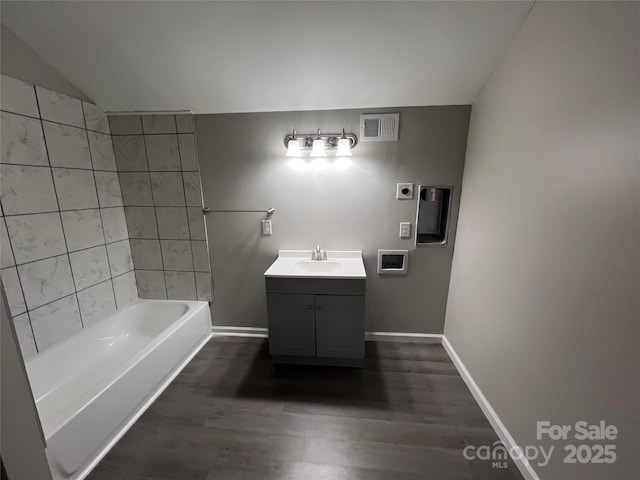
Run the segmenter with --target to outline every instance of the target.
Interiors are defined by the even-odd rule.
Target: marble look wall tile
[[[61,210],[75,210],[87,208],[99,208],[98,200],[93,170],[88,171],[71,169],[57,168],[52,169],[58,202]]]
[[[136,302],[138,299],[138,291],[136,283],[135,273],[133,270],[122,275],[112,278],[116,301],[116,306],[119,310],[126,307],[131,304]]]
[[[72,277],[68,254],[58,256],[18,266],[18,272],[25,296],[28,309],[33,309],[67,295],[73,294],[75,290]]]
[[[198,163],[196,149],[195,136],[192,134],[178,134],[180,156],[181,158],[181,166],[183,171],[198,171]]]
[[[148,163],[150,171],[181,171],[181,166],[177,135],[149,135],[145,136],[145,142],[147,150]]]
[[[16,316],[27,311],[25,302],[16,267],[12,267],[0,270],[1,275],[6,294],[10,312],[12,316]]]
[[[130,241],[134,267],[135,269],[156,270],[162,270],[163,266],[159,240],[130,239]]]
[[[151,172],[150,176],[153,194],[153,199],[156,206],[185,206],[185,196],[182,181],[182,173],[169,173]]]
[[[24,360],[26,360],[36,355],[37,351],[28,313],[26,313],[13,317],[13,320],[21,352]]]
[[[68,249],[71,252],[103,244],[105,240],[99,210],[97,209],[86,210],[66,211],[60,214]]]
[[[1,217],[0,222],[0,268],[6,268],[15,265],[14,254],[13,256],[12,248],[10,243],[6,226],[5,219]]]
[[[207,244],[205,241],[192,241],[191,244],[193,254],[194,270],[200,272],[210,272],[210,267]]]
[[[16,165],[2,165],[0,167],[0,176],[2,180],[0,184],[0,193],[3,211],[5,215],[10,215],[56,211],[58,207],[50,168],[44,167],[32,167]]]
[[[207,301],[211,302],[213,298],[212,294],[211,281],[211,274],[209,273],[196,272],[195,275],[196,280],[197,300],[202,301]]]
[[[123,202],[125,206],[153,206],[153,200],[149,173],[120,172],[119,176],[122,193]]]
[[[194,132],[194,123],[193,114],[177,114],[176,119],[177,129],[178,133],[190,133]]]
[[[94,104],[82,101],[85,121],[87,129],[105,134],[111,134],[107,116],[99,107]]]
[[[81,290],[107,280],[111,277],[108,258],[105,246],[101,245],[96,247],[71,253],[69,254],[73,276],[77,290]]]
[[[140,298],[147,299],[167,299],[166,284],[165,286],[164,271],[135,270],[135,274]]]
[[[168,300],[197,300],[197,297],[194,272],[165,272],[165,279],[167,291]]]
[[[192,240],[206,240],[205,225],[205,220],[203,212],[201,207],[187,207],[188,219],[189,224],[190,236]]]
[[[55,92],[36,85],[36,91],[42,120],[48,120],[81,128],[85,128],[84,117],[82,109],[81,101],[66,95]]]
[[[187,217],[187,212],[185,207],[156,207],[156,212],[158,227],[158,231],[160,239],[190,239],[188,220]]]
[[[188,206],[202,206],[202,199],[199,172],[184,172],[183,174],[184,180],[184,184],[186,201]]]
[[[51,166],[56,167],[61,167],[87,169],[91,169],[92,166],[87,137],[86,130],[50,122],[44,121],[43,126]]]
[[[39,352],[63,339],[68,337],[82,328],[82,324],[76,296],[75,294],[63,298],[29,312],[35,340]]]
[[[108,115],[111,133],[113,135],[131,135],[142,134],[142,124],[140,115]]]
[[[154,207],[125,207],[125,211],[127,226],[130,238],[153,239],[158,239],[158,231],[156,222],[155,211]]]
[[[86,327],[103,319],[111,315],[116,312],[116,306],[113,286],[111,280],[107,280],[77,293],[79,307],[83,325]]]
[[[133,263],[129,240],[118,241],[107,245],[108,257],[112,276],[116,276],[127,272],[128,271],[133,270]]]
[[[111,207],[119,207],[123,205],[123,198],[119,178],[117,172],[94,171],[94,174],[99,202],[100,208]]]
[[[58,213],[39,214],[12,216],[5,219],[16,263],[20,264],[62,254],[67,252],[60,216]]]
[[[166,270],[193,271],[193,261],[191,249],[191,242],[187,240],[161,240],[161,248],[164,267]]]
[[[112,138],[116,162],[118,171],[146,171],[149,169],[147,161],[147,156],[144,137],[141,135],[130,135],[128,136],[115,136]]]
[[[48,158],[42,131],[42,125],[40,120],[4,112],[1,112],[1,131],[2,141],[0,147],[0,162],[12,164],[49,166]]]
[[[128,232],[125,214],[123,207],[116,207],[112,208],[104,208],[99,210],[102,218],[102,223],[104,231],[104,237],[106,242],[109,243],[121,240],[128,238]]]
[[[0,105],[3,110],[34,117],[39,117],[39,112],[36,100],[35,90],[32,84],[2,74],[0,88],[1,96]]]
[[[143,115],[142,120],[143,132],[146,134],[176,133],[176,121],[174,115],[166,114],[161,114],[159,115]]]
[[[87,133],[89,141],[92,162],[94,170],[102,170],[115,171],[117,170],[113,146],[111,136],[96,132],[88,131]]]

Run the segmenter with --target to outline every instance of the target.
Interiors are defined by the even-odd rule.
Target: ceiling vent
[[[360,141],[398,141],[399,117],[398,113],[390,114],[364,114],[360,116]]]

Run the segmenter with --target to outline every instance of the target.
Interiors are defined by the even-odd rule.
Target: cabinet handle
[[[309,304],[305,307],[310,310],[313,309],[313,305],[311,304]]]
[[[316,307],[317,312],[318,311],[322,311],[323,309],[323,307],[319,305],[319,306]]]

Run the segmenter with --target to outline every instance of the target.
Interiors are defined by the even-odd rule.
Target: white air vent
[[[363,114],[360,118],[360,141],[397,141],[398,137],[399,121],[399,113],[393,114]]]

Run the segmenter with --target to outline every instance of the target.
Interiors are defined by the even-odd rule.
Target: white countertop
[[[311,260],[312,250],[279,250],[277,258],[264,274],[265,277],[313,278],[366,279],[366,274],[362,257],[362,251],[326,251],[327,260]]]

